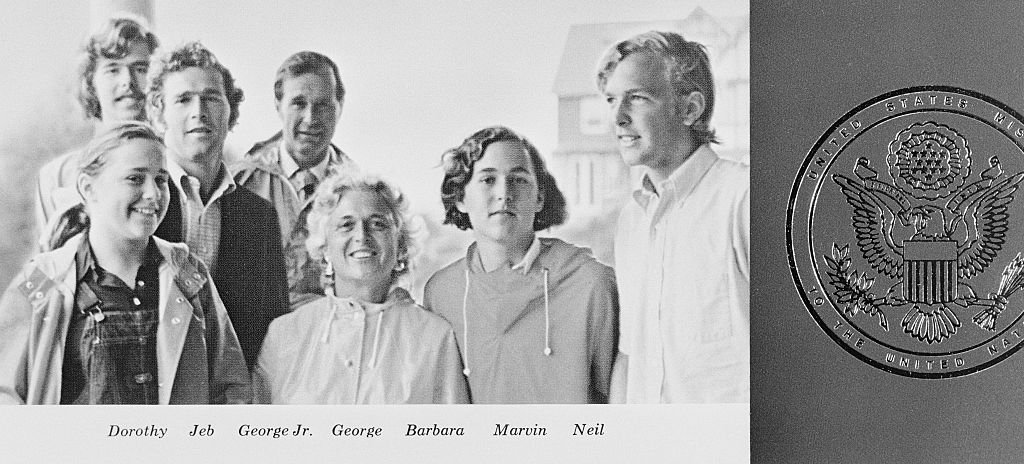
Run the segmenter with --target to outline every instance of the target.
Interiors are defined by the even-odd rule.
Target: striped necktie
[[[302,169],[295,173],[293,177],[293,183],[299,195],[300,202],[304,204],[312,197],[316,189],[318,183],[318,179],[313,173],[306,169]]]

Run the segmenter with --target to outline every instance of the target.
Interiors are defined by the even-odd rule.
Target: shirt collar
[[[541,250],[541,242],[535,233],[534,238],[521,261],[508,269],[519,272],[523,275],[526,275],[539,255]],[[478,247],[478,243],[474,242],[467,248],[466,257],[467,266],[472,272],[489,273],[485,270]]]
[[[511,270],[517,270],[522,269],[522,274],[526,276],[540,252],[540,239],[535,235],[531,244],[523,258],[518,264],[512,266]]]
[[[76,252],[77,277],[77,281],[80,282],[87,277],[89,272],[98,269],[103,270],[97,265],[88,237],[88,232],[82,234],[83,235]],[[162,263],[164,258],[156,244],[154,239],[150,237],[146,248],[142,266],[158,266]]]
[[[179,190],[187,196],[191,197],[193,191],[192,187],[195,187],[197,193],[200,186],[199,179],[190,175],[168,156],[167,163],[168,171],[171,175],[172,180]],[[210,197],[210,203],[223,196],[229,194],[235,190],[237,186],[222,160],[219,166],[219,172],[220,184],[214,189],[213,193]],[[190,186],[184,185],[187,178]]]
[[[644,174],[640,187],[633,192],[633,199],[644,208],[654,196],[665,197],[685,198],[695,187],[711,167],[720,157],[712,150],[708,144],[703,144],[697,150],[663,181],[655,184],[648,174]]]
[[[279,147],[279,165],[286,177],[290,179],[301,169],[295,161],[293,157],[288,151],[282,136]],[[328,153],[318,164],[309,169],[316,177],[318,181],[322,181],[326,177],[326,173],[331,160],[335,155],[333,146],[328,146]]]
[[[95,267],[95,260],[89,242],[87,233],[84,233],[76,253],[77,273],[77,281],[81,281],[86,277],[87,273]]]

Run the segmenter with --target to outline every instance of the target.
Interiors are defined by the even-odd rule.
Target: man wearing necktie
[[[289,56],[277,71],[274,88],[276,109],[283,125],[283,129],[267,140],[255,144],[232,169],[236,183],[271,202],[277,210],[288,271],[289,297],[293,308],[323,293],[320,283],[322,263],[310,259],[304,245],[307,235],[306,218],[315,189],[330,170],[356,170],[355,164],[331,142],[343,106],[345,90],[336,65],[331,59],[321,54],[309,51],[302,51]]]

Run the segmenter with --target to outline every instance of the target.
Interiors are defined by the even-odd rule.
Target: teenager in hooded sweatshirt
[[[469,246],[465,256],[434,274],[425,287],[424,306],[446,318],[455,330],[473,403],[606,403],[617,341],[618,298],[613,270],[597,261],[586,248],[577,247],[558,239],[537,237],[536,232],[563,223],[566,217],[565,200],[535,147],[520,135],[505,127],[489,127],[474,133],[459,146],[444,153],[445,176],[442,185],[442,199],[446,212],[445,222],[463,230],[472,229],[475,242]]]

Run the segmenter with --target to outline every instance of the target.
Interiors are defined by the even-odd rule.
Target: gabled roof
[[[747,50],[737,50],[730,53],[743,53],[749,63],[749,16],[727,17],[714,17],[698,6],[686,19],[652,21],[572,25],[569,31],[553,89],[556,94],[562,96],[595,94],[597,90],[595,80],[598,62],[604,52],[616,42],[633,35],[652,30],[666,30],[680,33],[688,40],[694,40],[705,45],[708,49],[712,64],[712,69],[718,79],[717,58],[739,46],[745,46]],[[726,65],[726,71],[735,72],[737,65]]]

